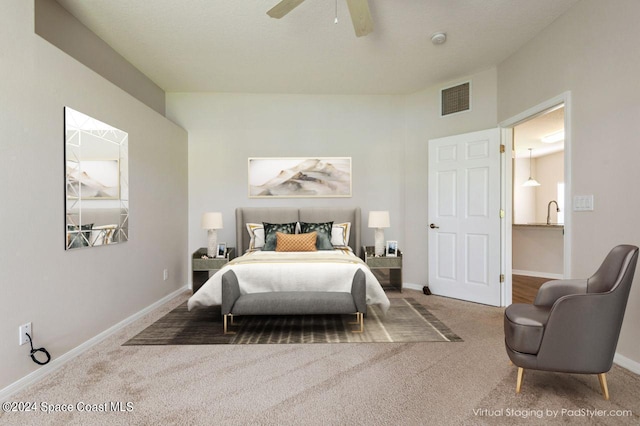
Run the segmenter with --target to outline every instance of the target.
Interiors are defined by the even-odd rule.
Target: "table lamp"
[[[217,229],[222,229],[223,225],[222,214],[219,212],[208,212],[203,214],[201,222],[201,227],[208,230],[208,240],[207,257],[215,257],[217,253]]]
[[[374,252],[375,256],[383,256],[385,251],[384,237],[384,233],[383,228],[387,228],[390,227],[390,219],[388,211],[369,211],[368,228],[375,228],[375,235]]]

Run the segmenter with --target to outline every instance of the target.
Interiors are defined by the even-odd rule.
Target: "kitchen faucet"
[[[549,225],[550,225],[550,208],[552,203],[555,203],[556,205],[556,211],[559,212],[560,212],[560,210],[557,201],[553,200],[548,203],[547,214],[547,219],[546,224]]]

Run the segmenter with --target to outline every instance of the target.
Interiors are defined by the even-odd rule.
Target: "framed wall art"
[[[351,157],[320,157],[292,158],[287,157],[283,158],[248,158],[248,198],[290,198],[352,197],[352,182]]]

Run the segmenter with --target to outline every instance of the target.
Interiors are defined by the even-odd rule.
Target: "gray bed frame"
[[[227,271],[222,278],[222,301],[221,312],[223,316],[224,334],[236,334],[227,328],[233,324],[234,315],[290,315],[323,314],[355,314],[357,328],[354,332],[364,332],[364,315],[366,315],[366,283],[364,273],[360,269],[354,275],[350,292],[334,292],[296,291],[241,294],[237,277],[233,271]],[[312,223],[333,221],[335,223],[351,222],[349,245],[357,256],[360,256],[361,244],[361,208],[293,208],[280,207],[276,208],[236,208],[236,243],[241,255],[249,248],[250,237],[246,228],[246,223],[286,223],[299,221]]]
[[[333,221],[335,223],[351,222],[351,226],[349,244],[356,256],[360,257],[361,245],[361,210],[359,207],[353,208],[311,208],[275,207],[244,207],[236,209],[236,237],[237,251],[238,255],[244,254],[249,247],[250,237],[246,228],[246,223],[260,223],[264,222],[271,223],[307,222],[313,223]]]

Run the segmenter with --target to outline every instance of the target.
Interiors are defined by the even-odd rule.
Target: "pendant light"
[[[531,176],[532,153],[532,148],[529,148],[530,156],[530,171],[528,180],[521,185],[524,187],[533,187],[540,186],[541,184]]]

